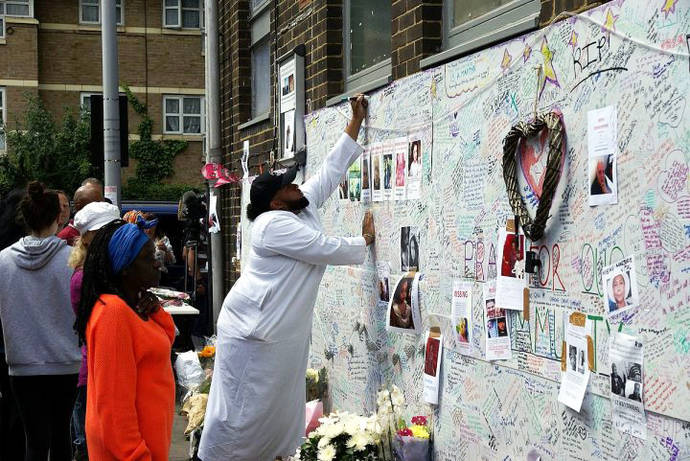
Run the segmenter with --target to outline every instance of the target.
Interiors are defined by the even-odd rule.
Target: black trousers
[[[71,416],[75,401],[77,390],[78,374],[69,375],[19,376],[10,376],[10,383],[17,405],[24,429],[26,440],[26,450],[25,461],[47,461],[50,453],[50,461],[72,461],[72,443],[70,431]]]
[[[4,352],[0,352],[0,461],[20,461],[24,459],[25,445],[24,432],[15,399],[10,388],[8,370]]]

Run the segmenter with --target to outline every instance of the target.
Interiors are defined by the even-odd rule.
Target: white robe
[[[365,258],[366,243],[363,237],[342,238],[324,236],[317,210],[335,190],[350,164],[361,154],[362,148],[347,135],[343,134],[318,172],[300,187],[311,204],[299,214],[283,211],[265,212],[256,219],[252,228],[251,249],[241,275],[225,299],[218,321],[215,368],[206,413],[198,457],[205,461],[274,461],[275,457],[293,455],[304,435],[305,417],[305,379],[314,307],[318,289],[327,265],[362,264]]]

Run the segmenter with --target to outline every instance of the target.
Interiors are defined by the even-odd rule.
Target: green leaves
[[[56,122],[51,114],[45,107],[40,99],[26,95],[27,106],[22,120],[17,122],[16,129],[12,130],[1,127],[7,142],[7,154],[0,157],[0,195],[16,187],[23,187],[28,181],[36,179],[45,183],[48,187],[64,190],[71,194],[79,187],[83,179],[94,174],[89,161],[89,141],[90,123],[88,114],[75,115],[70,108],[65,108],[61,123]]]

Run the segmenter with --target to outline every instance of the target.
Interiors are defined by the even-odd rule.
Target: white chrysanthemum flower
[[[331,439],[327,437],[323,437],[319,440],[318,444],[318,448],[321,449],[323,448],[330,443]]]
[[[348,448],[353,448],[357,451],[364,451],[368,445],[372,442],[371,438],[364,432],[357,432],[351,436],[347,443]]]
[[[318,461],[334,461],[336,454],[336,449],[331,445],[329,444],[319,449],[317,457]]]
[[[301,459],[301,449],[299,448],[298,447],[294,456],[293,455],[293,460],[296,461],[300,461]]]
[[[340,422],[335,423],[324,426],[322,433],[323,437],[327,437],[330,439],[334,439],[344,431],[344,425]]]

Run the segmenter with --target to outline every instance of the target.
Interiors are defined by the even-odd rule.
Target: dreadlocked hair
[[[74,328],[78,335],[80,345],[86,344],[86,327],[91,315],[94,306],[102,294],[114,294],[122,297],[120,286],[119,276],[113,273],[108,250],[108,245],[115,231],[126,223],[122,220],[116,220],[102,227],[96,234],[88,249],[83,268],[83,274],[80,303],[78,307]]]

